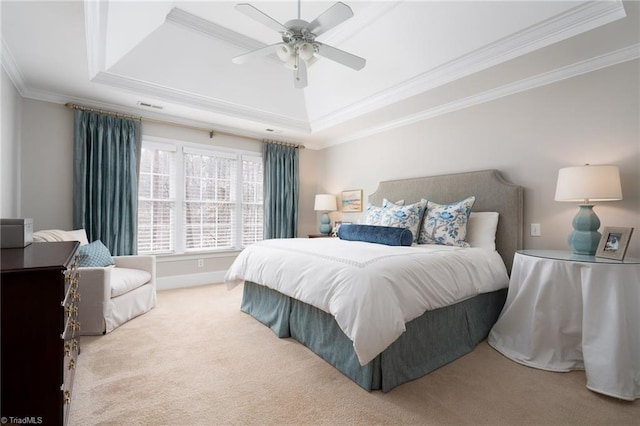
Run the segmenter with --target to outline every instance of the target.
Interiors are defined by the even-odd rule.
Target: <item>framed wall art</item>
[[[362,195],[363,191],[361,190],[348,190],[342,192],[342,212],[362,212]]]

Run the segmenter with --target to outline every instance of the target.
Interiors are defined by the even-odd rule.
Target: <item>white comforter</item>
[[[430,310],[449,305],[476,295],[506,287],[508,283],[508,276],[501,258],[497,252],[478,248],[462,248],[428,245],[416,245],[409,247],[392,247],[384,245],[330,238],[302,239],[304,238],[267,240],[252,245],[243,250],[226,273],[225,280],[229,289],[245,280],[267,286],[289,296],[314,306],[334,316],[342,331],[350,338],[361,365],[368,363],[398,338],[405,330],[405,323]]]

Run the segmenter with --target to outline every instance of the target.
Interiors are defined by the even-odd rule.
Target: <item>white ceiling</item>
[[[624,4],[619,1],[594,2],[572,1],[347,1],[355,16],[317,39],[367,59],[365,68],[358,72],[323,58],[310,68],[308,88],[294,89],[292,71],[284,68],[275,56],[235,66],[230,58],[256,48],[280,41],[279,34],[233,9],[237,2],[217,1],[2,1],[2,64],[24,97],[62,103],[73,102],[259,137],[266,137],[303,143],[312,148],[320,148],[389,128],[399,122],[423,118],[434,108],[435,90],[447,85],[627,17]],[[297,2],[248,1],[281,24],[297,16]],[[335,1],[301,1],[301,18],[310,21],[332,5]],[[638,57],[637,41],[624,58]],[[595,47],[591,57],[608,53]],[[140,101],[163,109],[139,106]],[[495,81],[494,88],[508,82]]]

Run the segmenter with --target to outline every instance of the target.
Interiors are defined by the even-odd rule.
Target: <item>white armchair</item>
[[[119,326],[135,317],[147,312],[156,305],[156,264],[155,257],[150,255],[137,255],[135,256],[113,256],[115,266],[99,267],[79,267],[79,288],[80,300],[78,305],[79,311],[80,335],[100,335],[110,332]],[[49,230],[34,232],[34,241],[54,241],[75,240],[80,241],[81,245],[88,244],[85,230],[69,231]]]
[[[156,265],[154,256],[114,256],[115,267],[80,267],[79,288],[80,298],[79,309],[80,335],[95,335],[108,333],[129,320],[146,312],[153,308],[156,303]]]

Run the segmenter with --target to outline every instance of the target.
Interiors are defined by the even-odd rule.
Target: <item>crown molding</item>
[[[155,111],[143,110],[139,108],[126,106],[79,97],[63,95],[53,92],[42,90],[28,90],[23,97],[23,98],[63,105],[68,103],[72,103],[92,108],[107,110],[129,115],[138,116],[149,119],[156,119],[164,122],[203,128],[212,128],[213,132],[227,133],[242,137],[246,137],[252,139],[264,139],[273,138],[274,134],[268,134],[265,132],[258,132],[230,126],[217,124],[210,121],[206,121],[190,119]],[[295,143],[287,138],[279,138],[281,141]]]
[[[85,33],[89,76],[90,79],[94,78],[97,74],[105,69],[106,53],[106,34],[107,20],[108,2],[104,1],[84,0]]]
[[[8,76],[13,83],[19,94],[23,97],[27,87],[25,83],[25,80],[11,52],[4,39],[2,39],[0,61],[1,59],[2,68],[4,68]]]
[[[340,26],[333,28],[327,33],[318,36],[318,40],[324,43],[338,46],[349,39],[353,37],[359,32],[376,21],[377,19],[386,14],[399,5],[405,2],[405,0],[395,0],[391,1],[378,1],[367,3],[367,7],[358,11],[358,13],[348,20],[349,25]]]
[[[266,44],[244,35],[197,16],[178,8],[174,7],[167,16],[165,22],[181,27],[226,43],[247,50],[248,52],[268,46]],[[265,57],[280,64],[282,63],[275,54],[270,54]]]
[[[177,25],[207,36],[244,49],[254,50],[266,46],[266,44],[232,30],[219,25],[211,21],[207,20],[176,7],[174,7],[167,16],[165,22]]]
[[[627,17],[621,0],[614,1],[594,1],[580,5],[526,29],[476,50],[403,82],[387,90],[382,91],[350,105],[309,121],[313,132],[320,131],[365,114],[451,82],[531,52],[613,21]]]
[[[272,126],[277,126],[305,133],[310,133],[310,128],[307,120],[300,120],[269,112],[232,103],[209,97],[198,95],[190,92],[179,90],[148,82],[107,72],[101,72],[92,79],[92,83],[98,83],[149,96],[190,107],[200,108],[215,113],[222,114],[239,119],[256,121]]]
[[[353,133],[345,137],[329,140],[323,143],[314,144],[314,149],[322,149],[370,136],[390,130],[433,118],[442,115],[533,89],[592,72],[601,69],[640,58],[640,44],[636,44],[602,55],[578,62],[547,72],[533,76],[486,91],[412,114],[396,120],[389,121],[363,131]]]

